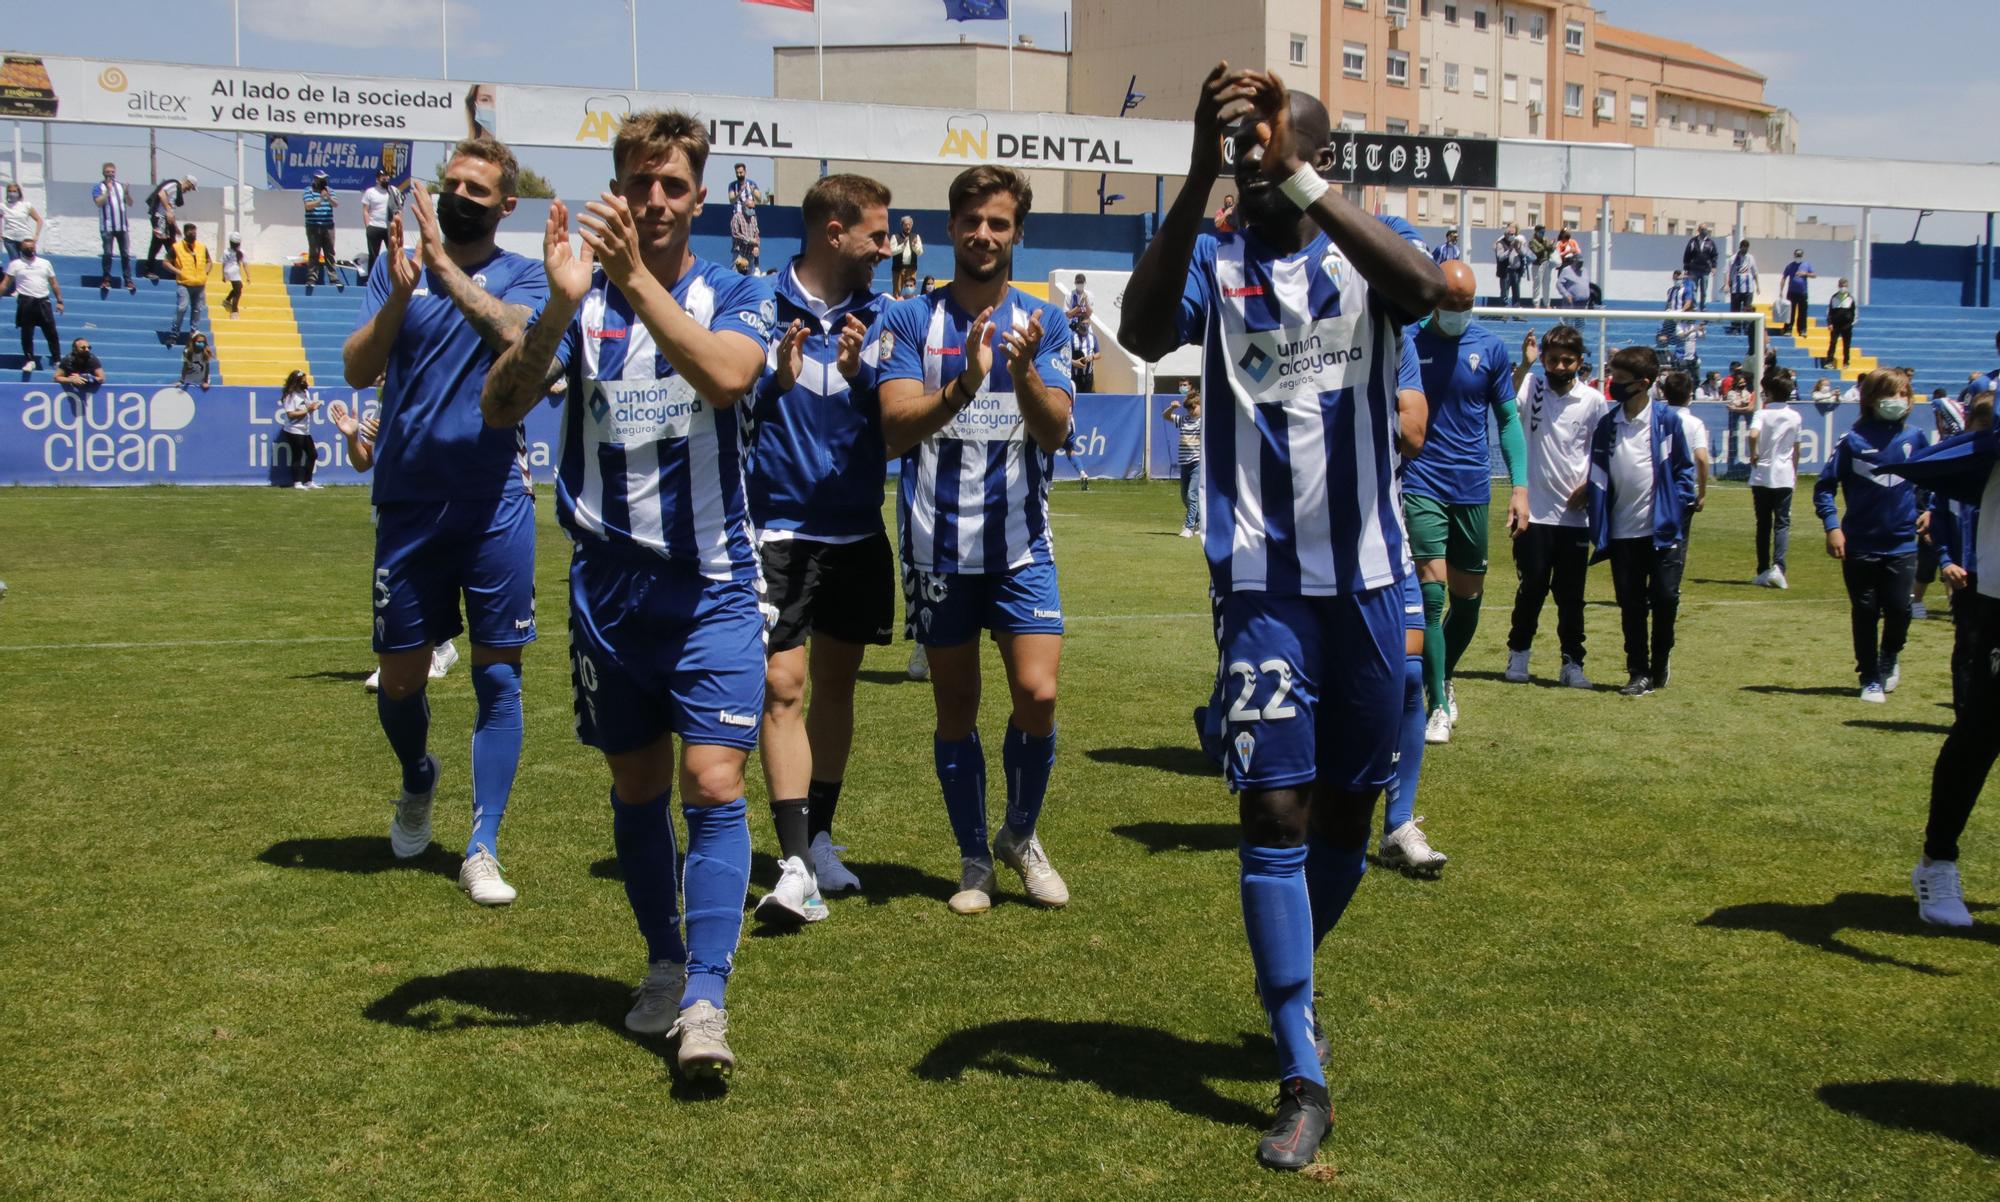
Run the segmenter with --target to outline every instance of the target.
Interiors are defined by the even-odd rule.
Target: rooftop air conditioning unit
[[[1526,110],[1527,114],[1531,117],[1536,117],[1540,116],[1543,110],[1542,102],[1533,100],[1527,101]]]
[[[1392,29],[1399,30],[1407,28],[1409,18],[1407,12],[1393,12],[1389,14],[1389,24]]]
[[[1597,102],[1595,110],[1596,117],[1601,120],[1612,120],[1614,116],[1613,103],[1609,98],[1600,97]]]

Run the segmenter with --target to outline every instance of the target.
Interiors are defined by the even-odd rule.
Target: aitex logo
[[[96,79],[101,89],[111,92],[122,92],[128,85],[128,78],[120,68],[113,66],[104,69]]]

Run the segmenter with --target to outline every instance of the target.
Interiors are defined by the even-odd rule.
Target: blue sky
[[[2000,160],[2000,78],[1981,51],[1948,57],[1943,47],[1985,45],[1993,20],[1993,0],[1936,0],[1898,5],[1891,23],[1878,2],[1823,0],[1807,5],[1735,0],[1600,0],[1607,20],[1653,33],[1683,38],[1752,66],[1770,77],[1766,97],[1798,114],[1802,152],[1985,162]],[[626,0],[447,0],[452,77],[586,86],[630,80]],[[439,7],[435,0],[241,0],[244,64],[270,68],[418,76],[439,74]],[[754,95],[771,93],[771,45],[811,43],[812,15],[731,0],[634,0],[638,5],[642,87]],[[74,4],[16,1],[7,21],[9,50],[227,64],[231,51],[231,0],[93,0]],[[828,42],[953,41],[962,32],[998,42],[1005,26],[945,22],[939,0],[822,0]],[[119,128],[58,126],[55,133],[58,178],[90,178],[100,157],[143,158],[144,137]],[[221,181],[234,169],[230,139],[182,133],[162,136],[162,174],[184,159],[196,173]],[[536,151],[530,158],[567,195],[596,190],[607,168],[603,151]],[[1018,0],[1015,27],[1044,46],[1063,46],[1067,0]],[[1971,240],[1982,223],[1979,217],[1939,215],[1924,222],[1925,240]],[[1877,239],[1906,238],[1914,213],[1877,215]],[[426,169],[439,155],[436,147],[418,147],[417,163]],[[700,47],[671,60],[648,47]],[[41,131],[29,123],[23,140],[38,144]]]

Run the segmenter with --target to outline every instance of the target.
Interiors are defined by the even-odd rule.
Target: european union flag
[[[1005,20],[1009,17],[1008,0],[943,0],[947,20],[956,21],[987,20]]]

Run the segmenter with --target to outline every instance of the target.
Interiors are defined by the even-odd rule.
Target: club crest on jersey
[[[1467,360],[1469,368],[1474,371],[1477,371],[1481,362],[1481,357],[1479,353],[1474,352],[1469,355]]]
[[[1250,768],[1255,745],[1255,737],[1245,730],[1237,735],[1233,744],[1242,770],[1248,772]]]
[[[1322,259],[1322,268],[1338,290],[1345,287],[1349,268],[1345,257],[1336,249],[1330,247]]]
[[[880,358],[886,360],[893,354],[896,340],[893,331],[884,329],[878,341]]]

